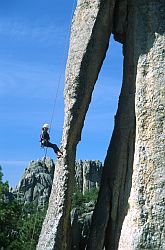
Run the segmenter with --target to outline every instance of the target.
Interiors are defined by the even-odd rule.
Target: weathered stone
[[[71,249],[75,250],[79,250],[80,242],[81,231],[80,227],[80,223],[79,223],[77,210],[75,207],[73,210],[72,208],[71,215],[71,238],[72,236],[71,243]]]
[[[81,235],[80,241],[79,250],[85,250],[87,245],[87,243],[89,236],[91,224],[91,222],[93,211],[87,213],[85,213],[81,216],[80,220],[79,220],[81,224],[81,233],[80,237]]]
[[[54,175],[55,165],[52,159],[47,157],[41,160],[31,161],[25,171],[16,189],[6,193],[6,199],[14,199],[13,194],[16,199],[20,200],[24,203],[28,203],[33,202],[37,203],[40,206],[44,206],[44,204],[48,203]],[[86,160],[80,160],[75,162],[75,171],[76,181],[81,192],[90,191],[90,189],[95,187],[98,188],[100,184],[102,169],[102,164],[99,160],[94,161]]]
[[[91,98],[92,92],[107,50],[109,41],[109,37],[112,27],[112,22],[114,5],[114,1],[110,2],[109,0],[79,0],[75,13],[73,21],[70,46],[66,72],[65,89],[65,113],[63,133],[62,143],[63,153],[63,157],[56,163],[55,176],[51,193],[47,215],[44,221],[37,248],[38,250],[59,249],[59,250],[70,249],[70,222],[69,222],[71,203],[71,196],[73,188],[74,172],[74,167],[76,147],[81,138],[81,132],[84,122],[85,117]]]
[[[35,202],[36,203],[40,206],[45,204],[48,202],[51,190],[53,179],[55,166],[53,160],[49,158],[43,158],[45,159],[30,162],[28,167],[26,168],[24,173],[18,185],[14,191],[13,189],[13,194],[15,194],[16,198],[21,200],[25,203]]]
[[[124,43],[126,38],[127,23],[128,7],[128,0],[117,0],[115,4],[114,16],[113,25],[113,32],[115,40],[120,41],[118,42]]]
[[[136,113],[136,133],[135,152],[133,172],[131,194],[129,200],[129,206],[128,213],[124,221],[121,234],[119,248],[124,250],[141,249],[150,249],[161,250],[165,249],[165,161],[165,118],[165,86],[164,82],[165,76],[165,27],[165,1],[140,1],[134,1],[134,9],[133,13],[135,17],[134,20],[134,36],[136,48],[134,52],[134,57],[137,62],[136,89],[135,109]]]
[[[96,161],[84,160],[85,161],[80,160],[75,162],[75,169],[76,175],[75,173],[76,179],[76,181],[80,190],[84,195],[85,191],[89,191],[93,188],[99,188],[101,179],[102,169],[102,164],[100,161]]]
[[[66,73],[65,90],[65,115],[62,144],[64,156],[58,161],[47,215],[43,225],[37,249],[42,250],[62,250],[71,249],[70,237],[70,222],[69,218],[71,203],[70,199],[74,182],[74,167],[76,147],[81,138],[81,132],[88,107],[91,100],[92,91],[108,47],[110,34],[113,30],[116,40],[123,42],[124,62],[123,83],[119,101],[118,109],[115,119],[115,127],[105,161],[99,195],[93,216],[91,229],[87,250],[100,250],[104,248],[108,250],[123,249],[165,249],[164,224],[164,181],[165,175],[163,166],[165,157],[164,137],[164,104],[165,96],[164,83],[165,59],[164,54],[165,34],[165,4],[164,0],[153,0],[149,1],[141,0],[135,1],[127,0],[79,0],[75,13],[72,27],[70,47]],[[136,126],[136,141],[135,138],[135,124]],[[130,194],[129,207],[128,200]]]
[[[126,32],[126,38],[124,46],[124,78],[122,90],[125,89],[125,93],[121,92],[115,126],[111,142],[105,162],[100,192],[93,218],[93,222],[88,249],[102,249],[105,242],[105,249],[118,249],[118,244],[123,221],[128,208],[127,201],[131,185],[131,177],[133,161],[134,145],[134,116],[136,116],[136,124],[137,128],[135,148],[135,164],[133,178],[133,185],[131,193],[128,215],[125,219],[120,240],[119,249],[164,249],[164,226],[159,226],[164,224],[164,202],[163,197],[165,197],[163,190],[165,174],[162,168],[164,165],[164,139],[162,113],[157,113],[163,110],[162,100],[165,100],[164,92],[162,84],[163,80],[164,64],[163,46],[165,42],[163,34],[165,26],[163,16],[165,4],[161,1],[153,1],[149,4],[135,1],[128,5],[129,14],[127,18],[128,25]],[[136,113],[133,113],[134,109],[134,91],[136,84]],[[157,204],[154,209],[154,216],[152,210],[152,203]],[[127,107],[129,96],[132,101]],[[107,232],[100,235],[104,228]],[[155,136],[159,132],[161,136]],[[100,220],[99,214],[103,214]],[[154,36],[155,31],[159,33]],[[136,155],[136,149],[138,153],[138,158]],[[156,185],[158,179],[160,184]]]
[[[86,212],[85,212],[81,215],[78,216],[76,208],[71,210],[71,224],[72,240],[71,249],[74,250],[85,250],[87,245],[87,243],[89,236],[90,228],[91,224],[91,220],[94,208],[95,203],[93,202],[91,202],[86,204]]]

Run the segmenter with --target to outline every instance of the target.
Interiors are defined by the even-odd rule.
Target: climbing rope
[[[69,42],[70,30],[71,30],[72,20],[74,14],[74,10],[76,6],[76,2],[78,1],[74,0],[73,1],[73,3],[71,13],[70,20],[67,33],[66,34],[66,42],[65,44],[63,56],[61,57],[61,61],[59,65],[63,65],[64,63],[65,58],[67,53],[67,46]],[[58,95],[61,82],[62,74],[63,73],[61,69],[61,73],[59,75],[57,87],[55,96],[53,104],[52,112],[49,124],[49,132],[51,132],[52,124],[55,113],[56,106],[57,100]],[[46,160],[47,152],[47,148],[46,146],[44,157]]]
[[[65,58],[67,53],[67,46],[69,42],[70,30],[71,30],[72,20],[74,14],[74,10],[76,5],[76,0],[74,0],[73,3],[71,13],[70,20],[67,33],[66,34],[66,42],[65,44],[63,56],[62,55],[60,65],[63,65],[64,63]],[[57,87],[56,94],[54,100],[52,111],[50,122],[49,125],[50,123],[49,132],[51,129],[53,120],[55,112],[56,105],[59,89],[61,81],[62,75],[63,73],[61,69],[61,72],[59,76]]]
[[[64,51],[63,55],[61,59],[60,65],[63,65],[65,57],[67,53],[67,45],[69,42],[69,37],[71,28],[72,20],[74,13],[74,11],[76,4],[77,1],[75,0],[73,0],[73,3],[71,13],[70,20],[67,33],[66,36],[66,41],[64,49]],[[62,74],[62,70],[59,76],[56,92],[53,105],[51,117],[49,125],[50,125],[49,130],[50,132],[51,130],[52,124],[55,112],[55,111],[57,100],[58,95],[61,82]],[[30,250],[32,250],[32,245],[34,237],[36,224],[37,220],[38,212],[39,208],[37,204],[37,209],[34,221],[34,224],[32,234],[30,246]],[[46,159],[47,153],[47,148],[48,147],[44,148],[45,152],[44,159]]]

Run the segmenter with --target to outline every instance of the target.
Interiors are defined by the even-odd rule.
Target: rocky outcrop
[[[90,238],[88,244],[88,250],[101,250],[105,245],[105,249],[117,249],[122,225],[128,206],[128,199],[130,191],[131,183],[132,169],[134,153],[135,133],[135,112],[134,108],[135,88],[135,81],[136,69],[133,67],[134,63],[133,59],[130,55],[134,53],[134,48],[132,44],[133,41],[127,36],[130,42],[129,45],[124,47],[125,53],[123,79],[123,83],[118,106],[118,110],[115,119],[115,126],[104,164],[103,175],[101,182],[101,187],[92,222],[92,226],[90,234]]]
[[[43,206],[48,202],[51,190],[53,180],[55,165],[52,159],[48,158],[43,158],[45,159],[30,162],[28,167],[26,168],[24,173],[18,185],[14,191],[13,189],[13,194],[15,195],[17,199],[21,200],[25,203],[36,202],[39,206]]]
[[[93,216],[90,235],[87,250],[100,250],[104,248],[108,250],[123,249],[165,249],[164,229],[164,193],[163,189],[165,180],[164,165],[164,102],[165,98],[164,81],[164,75],[165,61],[164,57],[165,31],[165,21],[164,17],[165,9],[164,0],[154,0],[150,1],[140,0],[78,0],[78,2],[73,21],[69,54],[66,71],[65,90],[65,115],[62,144],[64,154],[63,158],[58,161],[47,215],[43,225],[37,249],[42,250],[62,250],[71,249],[70,237],[70,210],[74,171],[74,164],[77,144],[80,140],[85,117],[91,98],[92,92],[108,47],[110,35],[112,31],[116,40],[123,43],[124,62],[123,81],[115,122],[115,126],[108,150],[104,165],[99,196]],[[129,204],[128,199],[130,195]]]
[[[85,250],[87,245],[87,243],[89,236],[91,224],[92,216],[95,205],[95,201],[90,201],[89,203],[85,203],[85,208],[83,212],[83,213],[78,215],[77,209],[76,208],[72,209],[71,214],[71,238],[72,240],[71,249],[80,250]]]
[[[135,152],[133,170],[131,193],[129,199],[129,207],[128,212],[123,224],[120,240],[119,249],[157,249],[161,250],[165,249],[165,1],[146,1],[134,2],[133,14],[135,15],[134,19],[134,31],[135,46],[134,59],[137,65],[136,82],[135,110],[136,116],[136,131]]]
[[[34,202],[40,206],[44,206],[47,202],[48,203],[54,175],[55,165],[54,161],[50,158],[47,157],[40,160],[32,161],[30,162],[28,167],[26,168],[24,173],[19,183],[16,188],[5,196],[9,198],[9,196],[14,197],[19,200],[26,204],[27,203]],[[80,160],[75,162],[75,181],[77,182],[78,188],[81,192],[89,191],[93,188],[99,188],[100,184],[102,169],[102,164],[99,160],[94,161],[90,160]]]
[[[77,209],[75,208],[73,208],[71,212],[71,239],[72,237],[71,242],[71,249],[75,250],[79,250],[80,240],[81,231],[80,226],[80,222],[79,224]]]
[[[102,168],[102,164],[100,161],[84,160],[85,161],[80,160],[75,162],[75,174],[76,180],[79,189],[84,195],[85,191],[89,191],[93,188],[99,188],[101,180]]]
[[[105,162],[103,173],[101,188],[95,212],[93,218],[93,223],[90,238],[88,245],[88,249],[92,250],[101,249],[105,245],[105,249],[126,249],[130,250],[135,249],[164,249],[165,240],[162,236],[165,230],[164,223],[164,191],[165,175],[163,167],[164,163],[163,124],[163,111],[157,107],[164,106],[163,101],[165,98],[162,84],[164,68],[164,54],[163,44],[165,44],[164,31],[164,23],[163,14],[165,9],[165,5],[163,1],[153,1],[149,3],[144,1],[128,1],[127,9],[128,11],[124,47],[124,71],[122,91],[120,96],[118,109],[115,121],[115,127]],[[136,141],[134,141],[135,135],[135,118],[136,120]],[[99,215],[104,210],[104,216],[100,219]],[[134,168],[133,163],[134,149],[135,147]],[[131,190],[131,195],[128,203],[127,201]],[[99,232],[103,232],[101,236]]]
[[[74,16],[71,35],[71,40],[66,72],[65,85],[65,115],[62,141],[63,153],[63,157],[56,163],[55,175],[46,218],[45,218],[42,229],[37,248],[38,250],[59,249],[59,250],[70,249],[70,220],[71,198],[73,187],[74,167],[76,147],[81,138],[81,133],[86,113],[88,109],[91,98],[92,92],[107,50],[109,41],[109,35],[112,28],[112,24],[114,3],[107,0],[105,1],[101,0],[95,1],[96,0],[85,1],[79,0]]]

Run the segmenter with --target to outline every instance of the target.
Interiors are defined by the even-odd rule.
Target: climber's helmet
[[[46,122],[43,126],[43,128],[49,129],[49,124],[46,124]]]

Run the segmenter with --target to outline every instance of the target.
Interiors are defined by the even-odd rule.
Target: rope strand
[[[76,0],[73,0],[72,10],[71,13],[69,25],[66,37],[66,42],[65,44],[63,56],[60,63],[61,66],[64,62],[65,57],[67,52],[67,45],[69,41],[69,36],[71,28],[72,20],[74,14],[74,10],[76,5]],[[54,101],[50,123],[49,122],[50,126],[49,131],[51,131],[52,124],[55,111],[57,100],[59,89],[61,81],[62,75],[62,70],[59,76],[57,88]],[[38,211],[39,209],[37,204],[37,210],[35,216],[33,229],[32,234],[30,246],[30,250],[32,250],[32,246],[35,232],[36,223],[37,221]],[[46,159],[47,153],[47,148],[46,146],[44,159]]]
[[[72,9],[71,13],[70,20],[67,33],[66,36],[66,42],[65,44],[64,51],[63,55],[61,59],[60,65],[63,65],[65,58],[65,57],[67,53],[67,46],[69,42],[70,30],[71,30],[72,20],[74,13],[74,12],[76,5],[76,0],[73,1]],[[52,124],[55,113],[55,111],[57,100],[58,95],[61,82],[62,74],[62,69],[61,72],[59,76],[56,92],[54,101],[52,111],[51,117],[49,125],[49,132],[51,132]],[[46,147],[45,154],[44,158],[46,158],[47,154],[47,149]]]
[[[71,30],[72,20],[74,13],[75,6],[76,2],[76,0],[73,1],[73,2],[71,14],[70,19],[68,30],[66,36],[66,41],[64,49],[64,51],[63,55],[61,59],[60,65],[63,65],[65,58],[65,57],[67,53],[67,46],[69,42],[70,30]],[[58,94],[61,81],[62,75],[62,70],[59,76],[57,88],[55,97],[53,106],[52,113],[50,121],[49,125],[50,124],[49,132],[50,131],[51,131],[52,124],[55,112],[56,105],[57,101]]]

